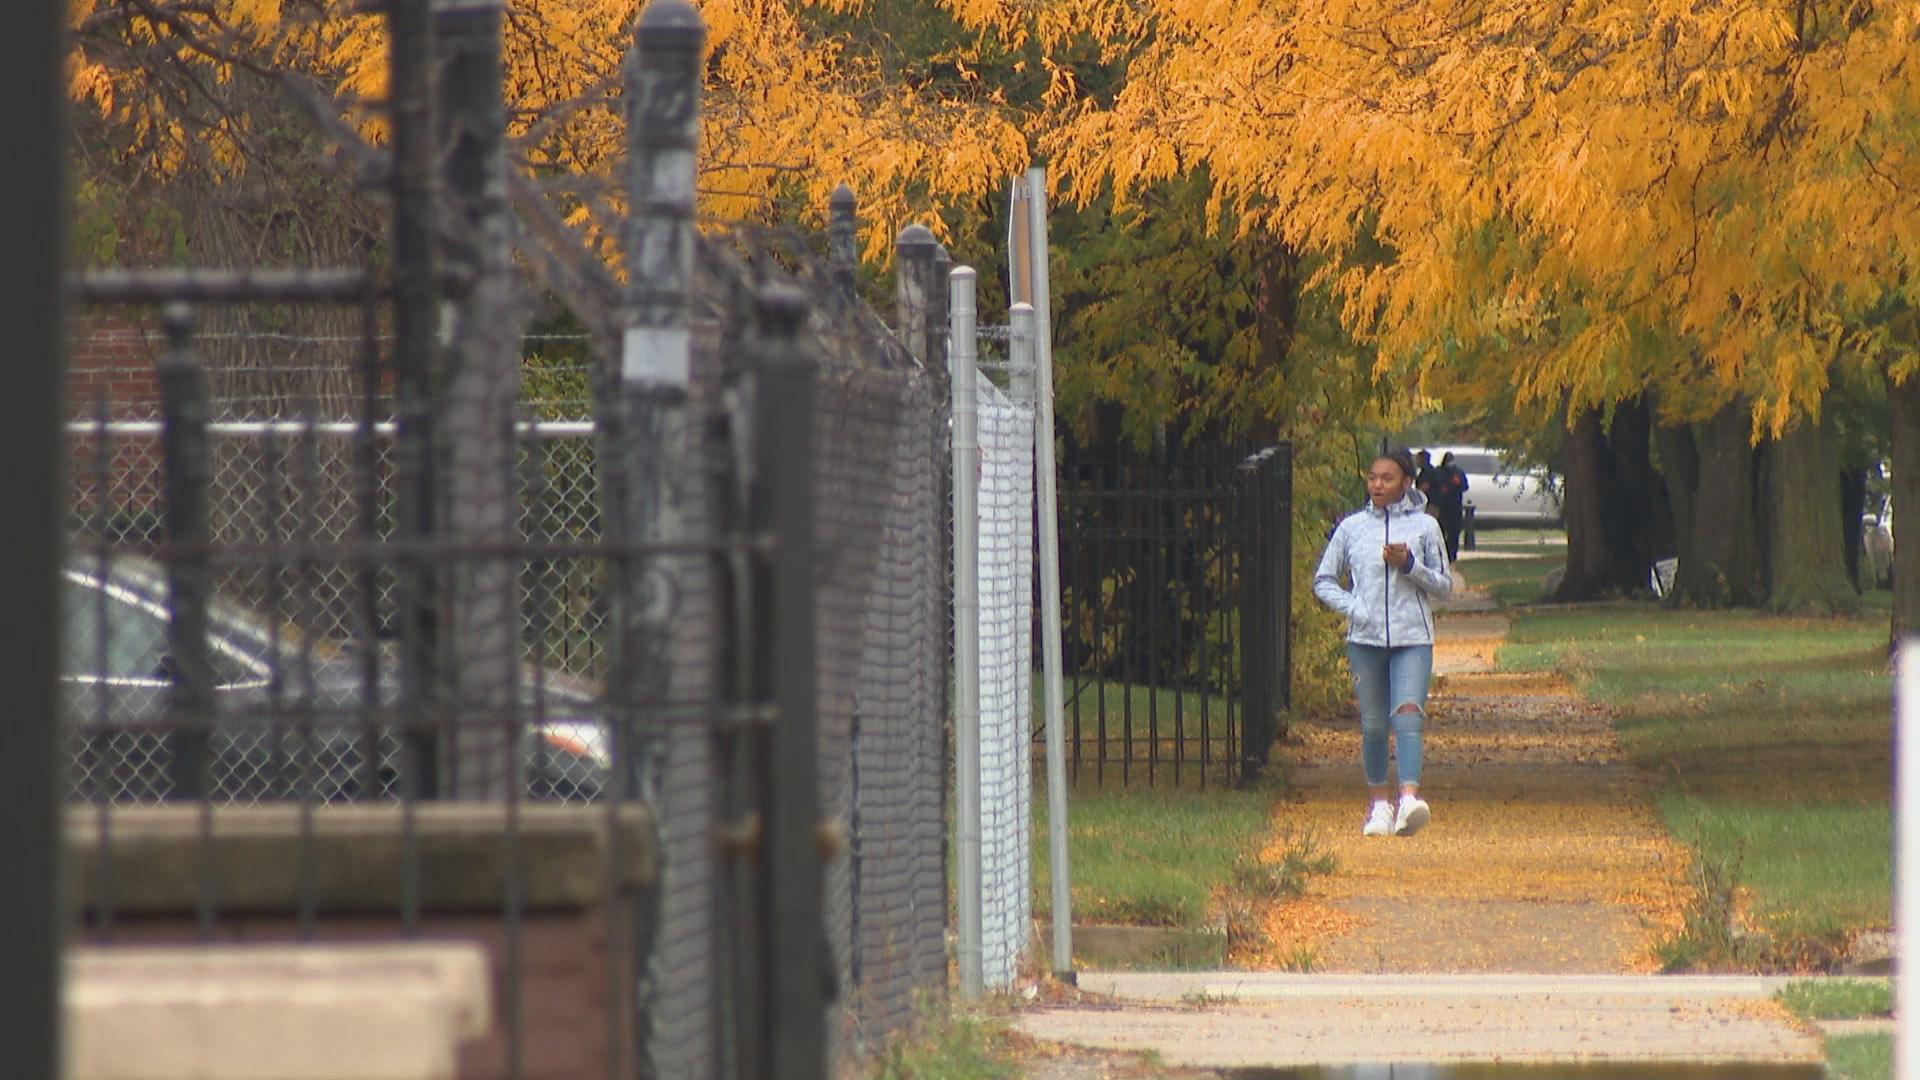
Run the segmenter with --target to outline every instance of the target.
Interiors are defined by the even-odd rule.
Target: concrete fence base
[[[483,1037],[493,1024],[487,954],[478,943],[440,943],[370,945],[81,948],[69,954],[66,989],[67,1079],[76,1080],[452,1080],[461,1045]]]
[[[79,915],[70,961],[68,1080],[474,1080],[511,1075],[508,1047],[516,1044],[526,1080],[604,1078],[633,1052],[632,910],[655,876],[655,829],[645,808],[523,806],[519,810],[520,903],[509,904],[509,849],[504,807],[443,802],[415,807],[410,842],[398,806],[319,807],[305,826],[296,807],[217,808],[205,836],[195,807],[116,808],[104,846],[93,810],[78,807],[68,819],[70,890]],[[414,926],[407,927],[403,868],[413,864]],[[216,909],[203,932],[200,906],[209,882]],[[303,890],[312,920],[301,918]]]

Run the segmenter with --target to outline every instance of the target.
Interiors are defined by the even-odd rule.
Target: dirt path
[[[1360,775],[1358,723],[1350,719],[1296,725],[1290,757],[1289,793],[1277,811],[1269,859],[1308,833],[1339,859],[1336,873],[1316,879],[1307,896],[1270,912],[1266,948],[1238,958],[1246,966],[1334,972],[1427,973],[1460,972],[1640,972],[1654,970],[1651,941],[1677,918],[1677,882],[1683,877],[1685,853],[1667,838],[1650,804],[1644,779],[1624,759],[1603,710],[1583,702],[1557,677],[1500,675],[1493,664],[1509,623],[1469,589],[1439,614],[1434,688],[1425,733],[1426,761],[1423,790],[1433,809],[1432,823],[1414,838],[1367,838],[1359,831],[1366,798]]]

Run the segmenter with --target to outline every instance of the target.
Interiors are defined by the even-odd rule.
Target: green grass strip
[[[1499,658],[1504,670],[1558,672],[1571,678],[1587,697],[1613,708],[1618,735],[1629,757],[1656,777],[1661,814],[1674,834],[1751,889],[1756,914],[1789,951],[1834,950],[1851,930],[1889,925],[1891,895],[1891,682],[1885,662],[1886,623],[1882,618],[1794,619],[1744,612],[1674,611],[1650,604],[1623,603],[1528,611],[1516,617]]]
[[[1829,1020],[1885,1017],[1891,1015],[1893,998],[1891,984],[1885,981],[1833,979],[1792,981],[1775,996],[1775,1000],[1797,1016],[1810,1020]]]
[[[888,1047],[871,1072],[872,1080],[1010,1080],[1019,1075],[1018,1064],[1004,1048],[1006,1025],[1003,1020],[976,1015],[944,1006],[930,1012],[916,1031]]]
[[[1892,1038],[1889,1034],[1877,1033],[1834,1037],[1826,1040],[1825,1047],[1828,1080],[1889,1080],[1892,1074]]]
[[[1217,891],[1232,881],[1237,860],[1258,850],[1268,832],[1274,794],[1263,790],[1092,790],[1077,788],[1069,800],[1069,853],[1073,916],[1076,921],[1197,928],[1207,922]],[[1036,917],[1047,917],[1051,910],[1046,800],[1035,798],[1034,907]]]

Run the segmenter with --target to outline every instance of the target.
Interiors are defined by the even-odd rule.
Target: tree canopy
[[[1619,473],[1622,488],[1679,482],[1673,529],[1682,546],[1699,533],[1682,517],[1742,513],[1771,538],[1757,551],[1683,552],[1688,588],[1703,596],[1793,595],[1826,605],[1844,583],[1727,585],[1723,569],[1753,557],[1766,580],[1829,560],[1810,543],[1841,528],[1788,529],[1798,513],[1767,510],[1768,499],[1815,485],[1855,421],[1822,413],[1908,384],[1920,356],[1920,0],[994,0],[703,0],[708,43],[701,210],[711,221],[816,219],[841,181],[859,192],[868,260],[882,263],[900,226],[921,219],[984,267],[1004,182],[1036,157],[1047,162],[1072,250],[1060,256],[1055,282],[1076,296],[1059,310],[1062,399],[1119,405],[1132,432],[1182,426],[1274,432],[1405,419],[1417,402],[1493,402],[1513,432],[1534,423],[1586,434],[1563,444]],[[324,90],[326,108],[377,142],[385,75],[380,23],[343,0],[72,0],[72,95],[92,107],[101,146],[143,179],[244,173],[278,133],[230,100],[247,75],[297,74]],[[570,225],[611,260],[621,193],[620,67],[641,0],[506,0],[507,80],[517,161]],[[1748,506],[1724,505],[1701,479],[1744,471],[1760,478]],[[1920,399],[1894,397],[1892,446],[1920,448]],[[1639,550],[1612,568],[1617,585],[1641,575]]]
[[[1909,3],[1571,2],[1564,0],[1305,0],[1280,6],[1251,0],[955,2],[977,20],[1015,23],[1040,10],[1045,33],[1095,33],[1132,50],[1126,83],[1110,101],[1079,99],[1053,112],[1039,139],[1074,197],[1093,199],[1109,186],[1124,200],[1162,180],[1204,169],[1242,232],[1267,232],[1324,261],[1318,276],[1337,291],[1347,327],[1377,347],[1381,371],[1426,373],[1479,346],[1496,344],[1523,401],[1576,406],[1622,400],[1652,385],[1699,417],[1738,393],[1752,400],[1756,425],[1778,433],[1795,414],[1816,410],[1837,363],[1883,366],[1902,378],[1916,363],[1920,192],[1920,5]]]
[[[699,6],[708,31],[707,92],[701,161],[702,212],[718,220],[750,220],[824,211],[831,189],[844,181],[860,193],[869,256],[882,256],[905,223],[997,189],[1029,159],[1028,141],[1002,91],[977,79],[902,76],[878,50],[849,49],[820,20],[859,5],[795,0],[707,0]],[[386,81],[386,46],[380,18],[356,13],[346,0],[71,0],[71,91],[111,133],[115,154],[147,176],[163,178],[188,170],[233,174],[258,157],[263,133],[253,112],[221,106],[245,75],[303,75],[336,99],[343,118],[377,141],[385,128],[377,107]],[[510,130],[525,168],[537,176],[562,178],[571,223],[585,228],[619,204],[619,184],[581,185],[581,179],[607,179],[624,153],[618,84],[640,0],[507,0],[504,39]]]

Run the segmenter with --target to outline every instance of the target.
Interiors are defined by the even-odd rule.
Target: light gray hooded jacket
[[[1317,599],[1349,619],[1347,641],[1358,644],[1389,647],[1432,644],[1434,637],[1430,598],[1446,599],[1453,591],[1439,522],[1424,512],[1427,499],[1414,488],[1405,497],[1382,511],[1371,503],[1342,520],[1330,539],[1316,571],[1313,586]],[[1389,542],[1407,544],[1416,561],[1410,571],[1387,567],[1380,550]],[[1344,588],[1341,579],[1351,576],[1352,589]]]

